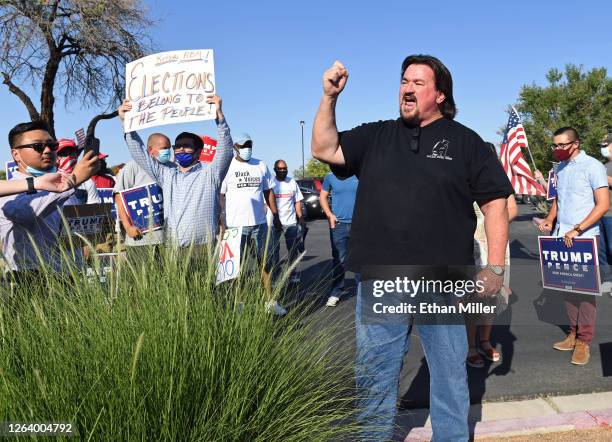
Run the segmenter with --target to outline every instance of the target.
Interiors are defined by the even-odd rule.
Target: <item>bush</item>
[[[333,343],[334,329],[319,330],[294,312],[279,320],[265,311],[263,289],[257,274],[215,286],[214,260],[205,253],[165,250],[160,256],[144,255],[128,263],[120,261],[105,283],[89,279],[71,265],[63,276],[45,270],[33,283],[10,290],[4,287],[0,315],[0,415],[2,421],[72,422],[81,439],[103,440],[148,439],[222,441],[307,441],[353,439],[353,367],[350,355]]]

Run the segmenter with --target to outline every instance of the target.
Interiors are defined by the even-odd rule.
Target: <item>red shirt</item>
[[[95,175],[91,177],[97,189],[98,188],[112,188],[115,186],[115,182],[114,178],[108,175]]]

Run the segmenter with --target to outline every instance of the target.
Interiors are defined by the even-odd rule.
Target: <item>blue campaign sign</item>
[[[163,198],[161,189],[155,182],[141,186],[132,188],[121,192],[123,202],[127,213],[131,220],[133,225],[139,229],[142,233],[162,228],[164,223],[163,206]],[[149,218],[152,213],[152,220]]]
[[[115,203],[113,195],[113,188],[97,188],[97,191],[99,196],[102,201],[102,203],[109,204],[113,204],[112,211],[111,211],[113,219],[114,220],[117,218],[116,211]]]
[[[554,169],[553,169],[549,171],[548,179],[547,194],[546,199],[549,200],[555,199],[557,196],[557,178]]]
[[[563,237],[541,237],[539,239],[540,259],[543,288],[548,289],[595,295],[601,295],[600,286],[600,277],[598,263],[598,246],[596,238],[574,238],[572,247],[567,247],[564,242]]]
[[[18,167],[15,161],[9,161],[5,163],[6,180],[10,180],[13,176],[13,172],[17,171]]]

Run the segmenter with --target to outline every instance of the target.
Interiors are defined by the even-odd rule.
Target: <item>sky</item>
[[[434,55],[444,62],[453,76],[458,121],[479,133],[483,139],[497,144],[502,141],[498,131],[507,121],[506,107],[517,102],[521,86],[528,84],[546,85],[545,75],[551,67],[562,69],[570,62],[586,69],[604,67],[611,71],[612,37],[609,26],[612,15],[612,2],[600,1],[571,2],[567,1],[442,1],[432,2],[390,1],[368,2],[338,0],[334,2],[315,0],[298,2],[282,1],[240,2],[228,0],[220,2],[149,0],[145,4],[156,23],[149,31],[157,51],[189,49],[214,49],[216,90],[223,100],[223,109],[232,133],[248,132],[253,140],[253,156],[264,160],[270,168],[279,157],[286,160],[292,172],[302,163],[300,120],[305,120],[304,139],[306,163],[310,157],[310,137],[313,121],[322,92],[321,79],[323,72],[337,60],[342,61],[349,71],[349,80],[336,106],[338,129],[348,129],[365,122],[397,118],[401,62],[408,54],[421,53]],[[29,119],[24,105],[0,83],[0,128],[6,148],[0,151],[0,162],[11,160],[6,136],[12,126]],[[76,129],[84,127],[100,109],[82,107],[78,99],[67,110],[60,99],[56,106],[56,132],[59,137],[73,137]],[[130,160],[118,119],[99,122],[96,133],[101,142],[101,150],[109,154],[108,165]],[[161,126],[154,129],[168,135],[171,139],[184,130],[216,136],[214,121]],[[26,86],[37,104],[40,91]],[[153,131],[143,130],[143,137]]]

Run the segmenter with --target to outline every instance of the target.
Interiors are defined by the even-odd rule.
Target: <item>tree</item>
[[[63,94],[65,106],[75,102],[81,107],[103,107],[106,111],[117,105],[123,94],[124,86],[125,64],[151,51],[151,41],[145,32],[152,24],[139,0],[0,0],[0,74],[5,85],[25,106],[32,120],[42,120],[49,124],[54,136],[54,111],[56,92]],[[38,108],[22,87],[24,82],[31,82],[35,89],[40,89],[40,104]],[[113,113],[96,115],[88,125],[88,135],[92,135],[98,120],[112,118],[118,114]]]
[[[322,177],[330,172],[330,168],[327,164],[320,161],[314,158],[310,158],[306,164],[306,172],[307,173],[303,174],[301,166],[294,170],[294,176],[299,178],[310,177]]]
[[[524,85],[521,89],[517,110],[521,115],[531,150],[537,167],[544,172],[551,169],[552,153],[549,147],[552,143],[552,135],[555,130],[564,126],[571,126],[577,129],[581,138],[581,148],[596,158],[600,158],[598,143],[612,127],[612,78],[608,77],[605,68],[596,68],[584,73],[582,67],[568,64],[563,73],[556,69],[551,69],[546,76],[548,84],[545,88],[534,85]]]

